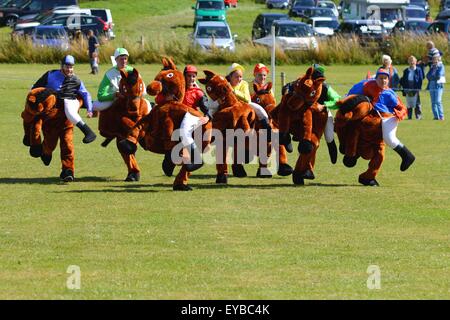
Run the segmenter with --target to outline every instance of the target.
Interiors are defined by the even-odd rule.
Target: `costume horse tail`
[[[373,110],[373,106],[368,97],[364,95],[350,95],[343,99],[336,102],[336,104],[339,108],[339,112],[343,115],[346,120],[350,120],[354,121],[363,119],[365,117]]]

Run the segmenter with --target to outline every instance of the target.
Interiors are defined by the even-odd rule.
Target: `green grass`
[[[358,174],[366,168],[368,162],[360,160],[355,169],[344,168],[341,155],[336,165],[330,164],[325,145],[319,149],[315,171],[317,179],[302,187],[293,186],[290,178],[255,179],[256,165],[246,165],[249,177],[240,179],[231,177],[228,186],[216,186],[214,165],[208,165],[192,175],[190,182],[195,190],[186,194],[171,191],[173,179],[162,175],[161,156],[138,150],[137,157],[142,170],[140,183],[125,183],[126,169],[113,144],[107,149],[100,147],[101,137],[90,145],[81,144],[82,134],[75,128],[76,182],[65,185],[59,182],[60,165],[57,151],[49,168],[28,155],[28,150],[21,143],[23,133],[20,115],[26,94],[31,85],[48,67],[40,65],[0,65],[0,94],[3,100],[0,121],[0,195],[0,299],[344,299],[450,299],[449,264],[450,196],[449,121],[440,122],[432,121],[428,93],[422,92],[425,119],[421,121],[402,121],[397,135],[415,153],[417,160],[407,172],[399,172],[400,158],[391,150],[387,150],[384,164],[378,178],[381,188],[362,187],[357,182]],[[328,81],[341,94],[376,66],[328,66],[327,71]],[[81,267],[81,290],[66,289],[67,269],[71,264]],[[381,268],[381,290],[367,290],[367,267],[374,264]],[[77,65],[76,70],[91,92],[95,92],[101,76],[90,76],[88,65]],[[276,72],[285,71],[289,81],[305,71],[305,66],[282,66]],[[139,65],[146,83],[161,69],[159,65]],[[226,66],[198,66],[222,72]],[[444,95],[444,107],[449,105],[450,95],[447,90]],[[98,119],[89,119],[88,123],[96,129]],[[294,153],[289,155],[291,165],[296,161]]]

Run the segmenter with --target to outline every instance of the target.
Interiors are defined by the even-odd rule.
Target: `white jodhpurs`
[[[332,114],[329,109],[328,112],[328,116],[326,124],[324,133],[325,139],[327,143],[331,143],[334,139],[334,119]]]
[[[96,111],[103,111],[109,108],[113,103],[113,101],[93,101],[93,109]]]
[[[191,145],[194,141],[192,134],[195,129],[201,125],[201,122],[199,117],[194,116],[188,112],[187,112],[184,117],[181,123],[180,128],[180,133],[181,141],[184,147]]]
[[[267,113],[262,106],[253,102],[249,102],[250,107],[254,110],[258,119],[258,120],[262,120],[266,119],[268,121],[269,118]]]
[[[400,140],[396,137],[397,125],[398,127],[398,122],[396,117],[389,117],[387,118],[382,118],[382,129],[383,139],[386,144],[390,147],[394,149],[395,148],[401,144]]]
[[[76,99],[64,99],[64,108],[65,114],[67,118],[71,123],[75,125],[79,123],[82,119],[78,112],[80,105],[79,106],[79,101]]]

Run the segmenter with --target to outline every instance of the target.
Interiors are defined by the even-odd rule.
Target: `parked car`
[[[430,24],[430,25],[428,28],[428,32],[431,33],[442,33],[446,34],[450,41],[450,20],[437,20]]]
[[[408,5],[410,6],[405,7],[403,15],[404,15],[403,20],[413,20],[426,21],[426,17],[427,13],[423,7],[412,5]]]
[[[333,10],[332,10],[328,8],[323,8],[315,7],[313,8],[305,9],[300,17],[304,18],[305,19],[315,17],[328,17],[336,19],[336,17],[334,14]]]
[[[67,32],[63,26],[38,26],[35,27],[31,37],[33,45],[37,47],[52,47],[60,49],[64,51],[68,50],[70,45],[69,44],[69,37]]]
[[[447,10],[444,10],[438,13],[437,17],[436,15],[436,20],[445,20],[450,18],[450,9],[445,9]]]
[[[339,12],[337,7],[335,3],[333,1],[325,0],[319,0],[317,3],[317,7],[322,8],[328,8],[332,10],[336,18],[339,16]]]
[[[289,11],[289,16],[296,17],[300,17],[304,16],[304,11],[315,7],[315,0],[296,0],[291,6],[291,7]]]
[[[276,8],[279,9],[287,9],[289,5],[289,1],[287,0],[266,0],[266,4],[267,8],[272,9]]]
[[[442,10],[450,9],[450,0],[441,0],[439,8],[439,11],[444,11]]]
[[[339,26],[339,23],[337,19],[329,17],[312,17],[314,18],[310,18],[305,22],[312,27],[315,33],[319,36],[323,37],[328,36],[332,36]]]
[[[237,6],[238,0],[224,0],[224,3],[226,7],[232,7],[236,8]]]
[[[0,12],[0,25],[7,25],[13,27],[16,22],[20,16],[28,15],[32,14],[36,14],[47,11],[57,6],[61,6],[78,5],[78,0],[30,0],[26,1],[18,1],[16,7],[3,8]]]
[[[276,46],[284,50],[309,50],[311,49],[318,50],[318,44],[317,40],[314,36],[314,32],[310,26],[301,22],[290,20],[278,20],[273,22],[275,29],[275,42]],[[271,47],[272,45],[272,37],[269,33],[266,37],[254,40],[252,41],[255,43]]]
[[[412,20],[404,21],[402,20],[397,22],[395,26],[393,27],[392,32],[395,35],[403,34],[407,33],[411,35],[425,35],[427,32],[428,28],[430,24],[429,22],[417,20]]]
[[[273,22],[277,20],[285,20],[290,18],[287,14],[277,13],[262,13],[257,16],[253,24],[252,31],[252,39],[257,39],[265,37],[269,34],[270,34],[271,27]]]
[[[223,0],[197,0],[196,5],[191,8],[195,10],[194,27],[198,21],[226,21],[226,8]]]
[[[223,49],[235,52],[235,41],[236,35],[232,35],[228,23],[224,21],[198,21],[195,28],[192,38],[194,46],[198,46],[204,50],[211,50],[214,48]]]
[[[345,38],[352,38],[356,37],[361,45],[364,46],[369,45],[374,43],[383,46],[389,45],[389,35],[387,29],[385,28],[380,20],[344,20],[340,25],[338,29],[335,34],[341,35]]]
[[[426,13],[430,14],[430,7],[428,1],[429,0],[410,0],[410,5],[420,6],[421,7],[424,9],[425,9]]]

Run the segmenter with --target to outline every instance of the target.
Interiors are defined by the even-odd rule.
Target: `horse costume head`
[[[205,85],[206,92],[211,99],[219,103],[219,109],[233,105],[239,101],[235,95],[231,86],[225,77],[218,75],[213,72],[208,70],[204,70],[206,77],[198,80],[199,82]]]
[[[312,105],[319,99],[322,92],[322,84],[325,80],[325,77],[314,74],[314,68],[310,66],[304,76],[296,80],[293,86],[293,94],[290,98],[288,102],[288,106],[292,111],[296,111],[303,107],[308,107]]]
[[[37,115],[47,112],[55,106],[57,101],[56,92],[50,89],[45,88],[41,87],[42,88],[36,88],[32,90],[27,96],[25,108],[30,114]]]
[[[171,58],[168,59],[164,58],[162,60],[163,68],[156,76],[152,82],[147,86],[147,93],[150,95],[155,96],[161,93],[166,100],[175,100],[180,102],[183,101],[185,92],[185,81],[183,73],[179,71]]]
[[[271,92],[272,86],[272,82],[268,82],[267,87],[264,89],[259,89],[257,85],[254,82],[253,85],[254,93],[252,97],[252,102],[256,103],[263,107],[268,113],[276,107],[276,101],[272,93]]]
[[[138,71],[134,68],[132,72],[127,72],[124,70],[120,70],[121,78],[119,85],[119,90],[122,95],[128,98],[138,98],[142,97],[145,93],[145,86],[143,81]]]

